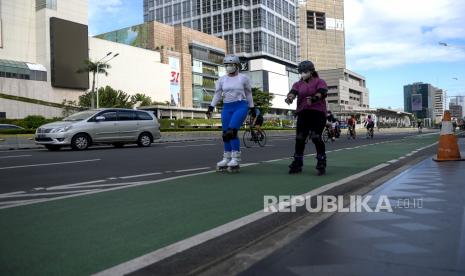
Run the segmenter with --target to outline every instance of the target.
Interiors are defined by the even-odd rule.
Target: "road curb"
[[[298,208],[296,213],[265,213],[260,211],[187,239],[168,246],[101,272],[95,275],[121,275],[125,274],[138,275],[176,275],[197,274],[226,259],[243,247],[247,247],[273,232],[307,214],[305,208]],[[346,194],[367,185],[392,171],[395,167],[409,162],[418,157],[420,153],[436,144],[436,143],[417,149],[397,159],[382,163],[367,170],[315,189],[305,194],[314,196],[320,194],[335,195]],[[363,182],[360,178],[371,179],[370,183]]]

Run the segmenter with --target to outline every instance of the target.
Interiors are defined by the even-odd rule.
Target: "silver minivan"
[[[108,108],[104,109],[89,110],[76,113],[60,121],[47,124],[41,126],[36,130],[35,139],[36,144],[43,145],[48,149],[53,151],[58,150],[64,146],[70,146],[75,150],[84,150],[93,144],[111,144],[117,147],[121,147],[129,143],[136,143],[142,147],[149,147],[154,139],[159,139],[161,136],[159,123],[154,114],[146,111],[116,108]]]

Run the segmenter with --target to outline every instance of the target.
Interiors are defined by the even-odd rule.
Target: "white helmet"
[[[240,64],[240,60],[238,56],[232,55],[226,55],[223,60],[223,63],[226,64]]]

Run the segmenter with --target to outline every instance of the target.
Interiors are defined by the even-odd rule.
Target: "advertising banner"
[[[170,81],[171,101],[171,105],[178,106],[180,106],[180,61],[178,57],[169,57],[170,73]]]
[[[420,94],[414,94],[411,96],[412,110],[413,111],[421,111],[423,109],[422,104],[422,95]]]

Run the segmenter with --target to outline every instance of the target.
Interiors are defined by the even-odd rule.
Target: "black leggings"
[[[297,118],[296,140],[294,156],[303,156],[305,148],[305,143],[309,134],[311,139],[315,145],[318,156],[325,156],[325,144],[321,137],[323,131],[326,124],[326,116],[325,112],[318,111],[314,110],[304,110],[298,113]]]

